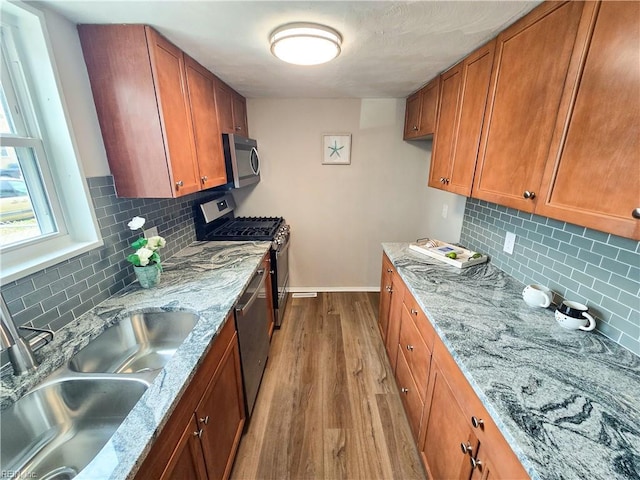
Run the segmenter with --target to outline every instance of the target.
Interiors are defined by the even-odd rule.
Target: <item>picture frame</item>
[[[351,162],[351,142],[352,136],[348,133],[331,133],[322,135],[322,165],[349,165]]]

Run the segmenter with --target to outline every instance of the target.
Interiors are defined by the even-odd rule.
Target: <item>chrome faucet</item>
[[[37,345],[41,346],[47,343],[46,337],[50,336],[52,341],[54,333],[50,330],[28,327],[19,327],[23,329],[41,333],[29,341],[20,336],[3,297],[0,292],[0,321],[0,338],[3,346],[8,352],[9,358],[14,370],[14,374],[18,376],[33,372],[37,369],[38,363],[34,357],[32,348]]]

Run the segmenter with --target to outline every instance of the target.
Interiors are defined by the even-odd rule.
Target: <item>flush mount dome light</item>
[[[299,65],[315,65],[325,63],[337,57],[341,51],[342,37],[337,31],[327,26],[311,23],[290,23],[277,28],[270,36],[271,51],[276,57],[286,62]]]

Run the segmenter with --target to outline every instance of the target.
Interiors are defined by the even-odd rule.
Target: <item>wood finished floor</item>
[[[243,437],[231,476],[232,480],[277,479],[336,479],[426,479],[410,430],[377,326],[378,293],[320,293],[317,298],[290,298],[282,329],[274,333],[269,359],[256,405],[247,431]]]

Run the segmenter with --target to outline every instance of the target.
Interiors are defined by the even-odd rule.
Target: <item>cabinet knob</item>
[[[203,429],[196,430],[198,431],[193,432],[193,436],[196,437],[201,438],[201,437],[203,433]]]
[[[531,192],[527,190],[523,193],[523,197],[526,199],[532,199],[532,201],[535,197],[535,192]]]
[[[390,286],[386,286],[385,289],[387,292],[391,293],[392,291],[392,287]]]
[[[412,129],[414,131],[418,131],[418,126],[414,125]]]
[[[412,309],[411,308],[410,313],[417,316],[418,315],[418,311],[416,309]]]
[[[394,271],[390,268],[388,268],[386,269],[387,273],[391,273]]]
[[[445,183],[448,184],[450,183],[450,179],[449,178],[445,178]]]
[[[242,129],[241,126],[236,126],[235,129],[236,131],[240,131]]]
[[[208,181],[208,177],[206,176],[202,176],[201,179],[202,184],[204,184]]]
[[[482,465],[482,461],[476,459],[472,457],[471,456],[470,461],[472,469],[478,468],[481,469]]]
[[[466,455],[467,454],[472,455],[473,449],[472,445],[468,442],[465,444],[463,441],[460,445],[462,452],[462,453]]]
[[[179,188],[183,186],[184,184],[182,180],[176,182],[176,187]]]
[[[636,219],[640,219],[640,207],[636,208],[632,211],[632,217]]]
[[[440,177],[440,183],[444,184],[445,183],[445,179],[444,177]]]
[[[412,345],[407,345],[406,347],[408,351],[412,351],[414,350],[414,346]]]
[[[200,422],[204,424],[204,425],[208,425],[210,417],[208,415],[200,419]]]
[[[409,390],[408,388],[403,388],[405,387],[401,388],[401,392],[405,394],[406,394],[410,391]]]
[[[475,428],[483,428],[484,424],[484,421],[474,416],[472,416],[471,419],[472,426]]]

